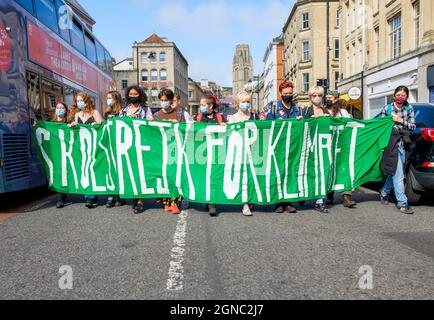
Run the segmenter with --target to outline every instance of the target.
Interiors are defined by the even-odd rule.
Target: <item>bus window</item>
[[[39,76],[33,73],[29,72],[27,72],[27,85],[28,101],[33,112],[36,118],[36,119],[41,120],[42,118],[41,106],[40,97],[40,89]]]
[[[69,43],[70,43],[70,36],[69,29],[65,28],[68,26],[62,27],[61,22],[61,17],[62,15],[62,19],[66,17],[63,16],[69,14],[64,10],[60,8],[66,5],[65,4],[63,0],[55,0],[56,2],[56,9],[58,13],[59,17],[59,25],[60,33],[61,37]]]
[[[42,102],[43,106],[42,111],[42,118],[45,122],[54,119],[55,110],[57,102],[63,101],[62,87],[56,84],[50,82],[44,79],[42,81]]]
[[[75,49],[76,49],[80,52],[85,55],[85,47],[84,40],[83,29],[80,23],[74,18],[73,17],[73,22],[71,32],[71,43]]]
[[[58,25],[57,14],[55,6],[53,0],[35,0],[35,5],[37,17],[47,26],[51,29],[57,33],[58,33]]]
[[[33,2],[32,0],[16,0],[16,2],[17,2],[22,6],[28,11],[33,14],[34,13]]]
[[[111,55],[107,52],[109,51],[105,51],[105,54],[108,68],[108,72],[111,74],[113,74],[113,61]]]
[[[86,52],[86,56],[95,64],[97,63],[96,52],[95,41],[91,35],[86,31],[85,32],[85,40]]]
[[[72,88],[68,87],[64,87],[64,101],[67,105],[69,109],[71,109],[74,99],[74,90]]]
[[[104,71],[105,72],[107,72],[107,68],[105,56],[104,49],[102,45],[98,42],[96,42],[97,54],[97,63],[100,69]]]

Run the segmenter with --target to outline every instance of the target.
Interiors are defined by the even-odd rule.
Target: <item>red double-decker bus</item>
[[[64,0],[1,0],[0,5],[0,193],[31,189],[45,184],[46,180],[33,147],[33,136],[32,123],[34,119],[48,120],[53,117],[57,102],[64,101],[70,106],[76,93],[83,91],[90,95],[101,112],[105,95],[111,88],[113,60],[110,54],[96,38],[88,27],[76,14],[69,11],[68,17],[61,17],[65,7]]]

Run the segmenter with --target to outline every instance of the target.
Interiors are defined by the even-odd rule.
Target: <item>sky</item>
[[[162,1],[147,0],[79,0],[80,4],[85,8],[96,21],[94,28],[94,33],[118,62],[126,58],[132,58],[132,45],[134,41],[143,41],[153,33],[175,42],[178,47],[189,63],[189,77],[196,81],[203,79],[214,81],[223,86],[232,87],[232,62],[237,44],[249,44],[254,64],[254,74],[260,74],[263,70],[263,58],[267,47],[271,41],[282,33],[282,29],[291,11],[294,0],[169,0]]]

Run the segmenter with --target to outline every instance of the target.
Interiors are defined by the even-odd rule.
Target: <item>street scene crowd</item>
[[[268,111],[259,113],[255,112],[252,106],[252,98],[250,93],[243,91],[236,96],[236,113],[228,117],[219,112],[220,103],[218,98],[212,95],[205,95],[200,101],[200,111],[198,115],[190,115],[182,105],[181,97],[169,89],[162,89],[158,96],[162,109],[154,113],[148,105],[146,93],[138,86],[127,87],[124,100],[118,91],[111,91],[107,93],[106,109],[103,114],[98,110],[88,95],[82,92],[76,95],[73,104],[69,106],[63,102],[57,103],[53,122],[65,123],[74,128],[77,124],[90,125],[98,124],[115,117],[128,117],[153,121],[168,121],[174,123],[188,123],[199,122],[223,125],[239,123],[251,120],[263,120],[278,121],[288,119],[298,120],[322,117],[352,118],[346,107],[345,101],[340,99],[337,91],[325,91],[323,87],[316,86],[309,89],[310,107],[300,108],[294,100],[294,84],[290,81],[286,80],[279,86],[280,98]],[[416,127],[414,108],[408,103],[409,95],[409,88],[400,85],[394,92],[394,102],[383,107],[378,117],[391,116],[395,123],[388,148],[383,153],[382,168],[386,178],[385,183],[379,194],[379,199],[383,205],[389,205],[392,201],[392,190],[394,190],[398,210],[405,214],[414,214],[405,193],[405,175],[411,155],[410,151],[412,142],[409,136]],[[164,211],[170,212],[176,215],[189,208],[189,201],[179,198],[165,198],[156,200],[162,204]],[[317,199],[314,206],[314,210],[324,214],[329,212],[330,206],[334,204],[334,193],[327,195],[326,199]],[[106,208],[114,208],[126,205],[126,200],[117,195],[108,195]],[[275,213],[296,213],[297,210],[292,203],[278,203],[275,208]],[[346,208],[355,209],[357,205],[352,198],[353,190],[344,190],[343,195],[343,204]],[[135,214],[139,214],[145,211],[144,199],[134,199],[132,207]],[[85,195],[86,207],[90,209],[98,207],[98,197],[94,195]],[[58,199],[56,207],[60,209],[64,207],[67,200],[67,194],[60,193]],[[242,212],[243,216],[252,216],[253,206],[247,203],[243,205]],[[216,204],[208,204],[207,208],[211,216],[218,216]],[[299,202],[299,206],[304,206],[305,202]]]

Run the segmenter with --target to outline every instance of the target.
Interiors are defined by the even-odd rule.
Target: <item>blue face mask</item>
[[[241,103],[240,105],[240,109],[243,111],[247,111],[251,108],[251,104],[249,103]]]
[[[112,105],[113,107],[113,99],[107,99],[107,105],[111,107]]]
[[[77,103],[77,107],[81,110],[85,109],[86,105],[84,101],[80,101],[78,102]]]
[[[56,109],[55,113],[56,115],[56,116],[60,117],[64,117],[66,113],[67,112],[63,109]]]
[[[161,108],[163,109],[167,109],[171,106],[171,102],[169,101],[165,101],[167,102],[161,102]]]
[[[208,112],[208,108],[205,106],[200,106],[200,112],[205,114],[206,113]]]

